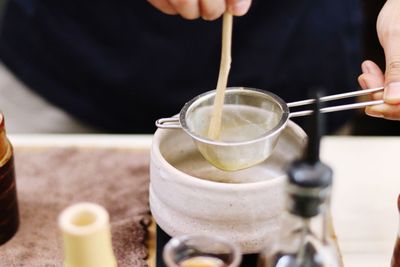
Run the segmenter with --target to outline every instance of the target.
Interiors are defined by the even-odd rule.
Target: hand
[[[369,116],[378,117],[394,120],[400,120],[400,0],[388,0],[385,4],[380,13],[377,20],[377,31],[379,40],[385,52],[386,68],[385,75],[374,62],[370,61],[363,62],[362,67],[363,74],[359,76],[358,80],[362,88],[367,89],[365,88],[385,87],[384,93],[376,93],[372,95],[372,99],[376,100],[380,99],[384,99],[385,103],[384,104],[367,107],[365,111]]]
[[[200,17],[206,20],[214,20],[218,18],[226,11],[230,12],[233,16],[241,16],[245,14],[248,10],[251,4],[251,0],[148,0],[152,5],[161,11],[167,14],[172,15],[180,14],[183,17],[187,19],[196,19]]]

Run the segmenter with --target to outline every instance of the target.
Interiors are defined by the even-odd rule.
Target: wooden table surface
[[[398,227],[397,196],[400,192],[400,137],[324,137],[322,144],[322,159],[334,169],[334,187],[332,203],[332,210],[335,228],[339,243],[344,259],[345,267],[380,267],[389,266],[390,259]],[[10,139],[15,146],[44,146],[48,147],[61,146],[112,147],[150,149],[152,135],[11,135]]]

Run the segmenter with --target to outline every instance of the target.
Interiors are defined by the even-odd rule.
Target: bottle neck
[[[321,209],[322,212],[312,217],[308,218],[302,217],[292,213],[287,212],[282,224],[279,249],[283,254],[292,255],[296,260],[299,263],[298,266],[338,266],[339,259],[338,254],[334,245],[328,234],[327,227],[327,214],[326,209]],[[321,264],[314,265],[317,258],[318,258]]]
[[[322,243],[326,243],[328,236],[328,218],[327,213],[328,207],[328,203],[322,203],[320,208],[320,212],[316,215],[311,217],[303,217],[293,213],[287,210],[282,218],[281,229],[281,236],[286,236],[288,239],[288,235],[300,237],[305,234],[310,235],[314,238],[322,242]]]
[[[327,202],[322,202],[318,214],[308,217],[302,216],[297,213],[290,212],[288,208],[282,217],[281,224],[281,228],[279,241],[266,248],[261,257],[262,261],[266,262],[266,266],[282,266],[277,265],[280,261],[283,266],[298,266],[321,267],[341,267],[339,254],[333,242],[328,236],[329,232],[327,227],[329,206]],[[283,261],[288,264],[283,264]]]

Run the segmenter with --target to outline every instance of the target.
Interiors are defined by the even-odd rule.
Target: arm
[[[161,11],[165,13],[170,15],[174,15],[178,14],[187,19],[196,19],[200,17],[206,20],[214,20],[220,17],[223,13],[227,11],[236,16],[241,16],[248,12],[251,2],[251,0],[148,0],[148,2]]]

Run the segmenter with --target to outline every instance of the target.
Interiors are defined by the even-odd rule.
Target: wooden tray
[[[157,242],[156,224],[154,220],[154,218],[148,228],[148,234],[147,245],[149,254],[148,262],[148,266],[151,267],[156,267],[157,246],[156,242]],[[342,255],[341,255],[339,247],[333,225],[333,224],[331,219],[328,225],[328,230],[336,248],[336,249],[339,253],[340,261],[340,266],[343,267],[344,265]]]

